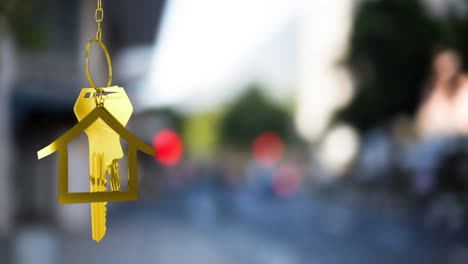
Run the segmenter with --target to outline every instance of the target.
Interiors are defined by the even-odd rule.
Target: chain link
[[[97,8],[95,11],[95,20],[97,24],[96,39],[99,41],[101,41],[102,37],[102,33],[101,24],[103,22],[104,18],[104,11],[102,7],[102,0],[97,0]]]

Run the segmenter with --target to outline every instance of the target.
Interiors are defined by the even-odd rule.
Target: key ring
[[[92,78],[89,68],[89,52],[92,45],[94,43],[98,44],[100,46],[104,53],[108,64],[108,72],[109,78],[107,83],[107,87],[110,87],[112,82],[112,65],[111,61],[110,56],[106,47],[103,42],[95,38],[90,40],[89,40],[87,44],[85,53],[86,63],[86,75],[89,82],[94,89],[102,95],[102,88],[98,88]]]

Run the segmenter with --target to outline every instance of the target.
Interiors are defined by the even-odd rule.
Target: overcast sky
[[[144,106],[157,106],[170,105],[193,110],[211,109],[228,100],[240,92],[243,87],[253,82],[263,82],[273,96],[281,97],[294,87],[297,78],[297,35],[298,21],[302,0],[200,0],[196,1],[184,0],[173,0],[168,2],[162,21],[160,34],[151,61],[146,91],[139,96]]]

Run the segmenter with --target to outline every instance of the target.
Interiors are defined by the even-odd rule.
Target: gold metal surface
[[[94,203],[91,205],[92,219],[92,235],[93,239],[99,242],[103,237],[106,231],[106,202],[127,201],[138,200],[137,153],[141,151],[151,156],[155,155],[154,149],[143,142],[131,133],[115,118],[103,107],[96,107],[71,129],[59,138],[38,152],[38,158],[41,159],[55,152],[59,152],[58,185],[58,196],[60,204],[79,203]],[[121,183],[115,178],[118,178],[116,160],[112,160],[110,167],[106,167],[103,161],[106,160],[104,155],[98,155],[99,159],[91,162],[93,167],[90,176],[91,192],[70,193],[68,186],[68,148],[67,144],[88,128],[92,127],[98,121],[102,121],[104,125],[114,131],[128,143],[128,188],[125,192],[120,190],[116,187]],[[105,174],[106,169],[110,171],[111,185],[112,192],[107,192]]]
[[[104,153],[93,153],[90,157],[91,164],[90,171],[90,192],[105,192],[107,189],[107,180],[105,176],[106,171],[104,161]],[[92,236],[93,240],[99,242],[104,237],[106,230],[106,220],[107,202],[102,202],[98,203],[91,203],[91,222]]]
[[[86,68],[85,72],[88,80],[91,85],[96,91],[100,91],[100,90],[96,85],[91,75],[90,70],[89,61],[89,57],[90,49],[93,43],[94,43],[98,44],[101,48],[102,49],[107,61],[108,67],[108,81],[106,87],[110,87],[112,83],[113,74],[112,65],[111,59],[107,49],[103,42],[99,39],[95,38],[88,41],[85,52]]]
[[[88,115],[72,128],[59,138],[38,152],[38,158],[41,159],[53,153],[58,152],[59,158],[59,203],[63,204],[74,203],[109,202],[137,200],[138,196],[137,161],[137,152],[140,151],[150,156],[154,156],[155,152],[153,148],[143,142],[130,132],[106,110],[105,105],[102,107],[95,107]],[[68,190],[68,153],[67,144],[93,124],[97,120],[101,120],[118,134],[124,140],[128,142],[128,188],[126,191],[102,192],[98,192],[88,193],[84,192],[70,193]]]
[[[95,20],[97,24],[96,39],[99,41],[101,41],[102,35],[101,23],[103,22],[104,16],[104,11],[102,7],[102,0],[97,0],[97,8],[95,11]],[[109,84],[108,86],[110,86]]]
[[[95,19],[98,25],[95,38],[88,41],[85,54],[86,62],[86,75],[93,88],[83,88],[75,104],[74,111],[79,122],[61,137],[37,152],[38,160],[58,151],[59,158],[58,175],[58,199],[60,204],[81,203],[91,203],[91,214],[92,238],[99,243],[106,233],[106,226],[107,202],[138,200],[137,153],[139,151],[152,156],[156,155],[154,149],[143,142],[127,130],[125,126],[132,114],[133,108],[131,103],[123,88],[116,86],[110,87],[112,83],[112,65],[109,53],[101,39],[102,35],[101,24],[104,18],[104,11],[102,7],[102,0],[97,0],[97,8],[95,12]],[[87,133],[89,144],[89,170],[90,192],[70,193],[68,183],[68,143],[83,132]],[[104,52],[108,65],[109,79],[105,88],[98,88],[92,78],[89,65],[89,52],[93,43],[98,44]],[[128,189],[124,191],[120,190],[120,176],[118,162],[124,155],[120,142],[120,138],[128,142]],[[109,175],[110,181],[110,192],[107,191],[107,184],[106,171]]]
[[[100,88],[101,92],[97,93],[93,88],[83,88],[74,106],[74,112],[78,120],[81,121],[96,108],[95,101],[95,97],[101,96],[105,104],[104,107],[122,126],[126,126],[133,112],[133,107],[124,89],[120,87],[114,86],[115,87]],[[120,135],[116,132],[102,120],[98,119],[92,125],[85,129],[89,142],[89,149],[90,159],[94,153],[105,153],[105,163],[106,167],[110,165],[114,159],[120,159],[124,156],[120,142]]]
[[[119,165],[117,160],[113,160],[111,165],[108,168],[109,175],[110,177],[111,187],[111,191],[116,191],[120,190],[120,185],[121,187],[120,180],[120,176]]]
[[[99,118],[89,127],[85,129],[89,142],[89,152],[91,192],[102,192],[107,190],[107,186],[106,171],[108,171],[111,181],[112,191],[117,191],[120,184],[118,169],[116,166],[117,160],[123,158],[123,153],[120,141],[120,136],[114,130],[101,120]],[[84,118],[96,107],[95,98],[99,97],[103,105],[104,101],[106,109],[112,113],[123,126],[126,125],[133,111],[132,105],[123,88],[115,86],[116,87],[100,88],[98,92],[91,88],[83,88],[74,106],[74,112],[79,122]],[[92,236],[94,240],[100,241],[105,234],[106,226],[106,203],[91,203],[91,212]],[[119,183],[117,187],[116,181]]]

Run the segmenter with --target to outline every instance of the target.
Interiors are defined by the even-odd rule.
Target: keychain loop
[[[92,78],[89,68],[89,52],[92,45],[94,43],[98,44],[100,46],[104,53],[107,61],[108,67],[108,72],[109,78],[107,83],[107,87],[110,87],[112,82],[112,65],[111,61],[110,56],[106,47],[103,42],[98,39],[95,38],[88,41],[86,48],[85,54],[86,62],[86,75],[89,82],[94,89],[102,94],[102,89],[98,88]]]

